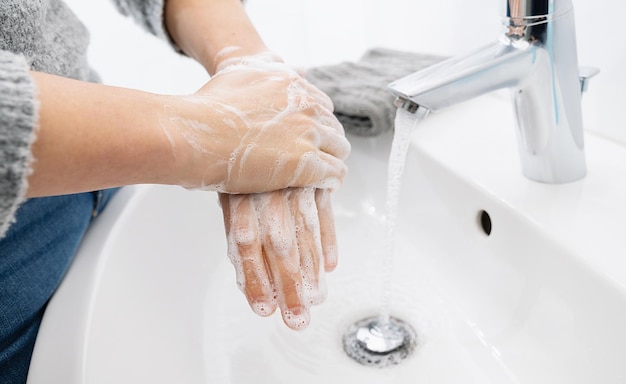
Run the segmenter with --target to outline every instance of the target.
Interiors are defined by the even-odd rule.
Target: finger
[[[324,125],[319,128],[319,148],[324,152],[334,156],[342,160],[346,159],[351,151],[351,147],[350,143],[343,133],[343,128],[340,124],[340,131],[338,131],[333,127],[328,125]]]
[[[289,103],[291,107],[296,107],[301,110],[313,107],[320,106],[324,109],[332,113],[334,106],[332,101],[329,96],[313,85],[304,78],[300,76],[294,71],[291,75],[289,84],[287,87],[288,97]]]
[[[274,298],[273,287],[263,257],[257,214],[250,195],[227,195],[229,214],[229,225],[227,230],[228,248],[229,256],[236,270],[238,286],[244,293],[252,310],[260,316],[270,316],[275,310],[277,305]]]
[[[338,133],[340,136],[345,137],[345,131],[344,127],[340,121],[338,120],[337,116],[331,113],[329,114],[325,111],[318,115],[317,119],[322,126],[328,127],[332,129],[334,133]]]
[[[345,159],[349,155],[351,147],[349,142],[345,135],[345,131],[343,126],[336,116],[330,111],[318,105],[311,105],[310,102],[308,107],[301,111],[317,124],[310,126],[310,129],[306,137],[309,141],[317,143],[326,152],[341,159]]]
[[[310,319],[309,308],[303,299],[302,286],[302,278],[300,274],[300,264],[296,238],[295,227],[288,203],[289,190],[283,190],[260,195],[264,199],[261,210],[263,219],[263,250],[265,254],[265,259],[270,271],[272,280],[276,291],[278,304],[283,320],[287,326],[293,329],[303,329],[308,326]]]
[[[335,117],[326,113],[322,113],[312,117],[312,121],[307,121],[299,126],[308,125],[307,129],[303,132],[299,138],[302,143],[306,143],[310,146],[323,152],[336,157],[341,160],[345,160],[348,156],[351,150],[351,144],[344,134],[343,127]]]
[[[332,99],[328,95],[312,84],[303,78],[305,84],[305,88],[309,94],[317,100],[317,102],[330,112],[332,113],[334,110],[334,105]]]
[[[317,188],[334,190],[340,187],[347,171],[347,167],[343,161],[333,156],[323,152],[315,152],[311,151],[300,157],[296,166],[292,173],[292,177],[288,182],[288,187],[303,187],[312,186]]]
[[[226,233],[227,235],[230,229],[230,204],[229,197],[230,195],[223,193],[218,193],[219,203],[219,204],[222,209],[223,217],[225,228]]]
[[[319,102],[329,97],[322,93],[318,96],[313,96],[309,93],[304,93],[301,97],[301,102],[298,104],[302,106],[300,111],[324,126],[331,127],[334,134],[338,133],[344,137],[345,133],[344,127],[333,112],[334,106],[331,100],[329,105],[327,102]]]
[[[324,272],[324,267],[320,234],[320,224],[317,211],[315,197],[315,188],[307,188],[293,189],[290,199],[291,211],[295,221],[296,235],[300,260],[300,264],[303,287],[303,292],[304,298],[309,305],[317,305],[322,303],[326,299],[327,293]]]
[[[331,201],[331,191],[326,189],[317,189],[315,192],[315,197],[320,225],[320,232],[322,252],[324,261],[324,267],[327,272],[331,272],[336,268],[338,261],[338,250],[333,211]]]

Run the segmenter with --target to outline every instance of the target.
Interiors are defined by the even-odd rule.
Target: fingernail
[[[298,307],[290,309],[283,311],[283,320],[288,327],[295,330],[301,330],[305,329],[308,325],[310,321],[310,314],[308,308],[304,307]]]
[[[338,250],[336,246],[326,246],[324,249],[325,271],[329,272],[333,271],[336,267],[338,262]]]
[[[327,297],[327,290],[325,282],[323,280],[318,283],[319,285],[316,290],[311,291],[307,296],[310,301],[311,305],[319,305],[323,303],[326,299]]]
[[[260,302],[255,302],[250,305],[253,311],[258,315],[264,317],[271,316],[269,315],[273,314],[276,308],[276,304],[274,303]]]

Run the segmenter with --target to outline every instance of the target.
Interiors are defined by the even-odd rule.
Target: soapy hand
[[[252,310],[262,316],[270,316],[278,307],[286,325],[293,329],[302,329],[309,325],[310,317],[309,307],[322,303],[326,297],[325,272],[334,270],[337,262],[337,249],[330,194],[337,184],[333,177],[321,181],[303,180],[302,188],[290,188],[256,194],[220,194],[228,242],[228,255],[235,267],[238,286],[244,293]],[[274,55],[268,52],[251,57],[238,57],[235,49],[223,51],[225,58],[218,54],[216,67],[219,74],[235,74],[247,67],[269,69],[274,71],[258,73],[280,81],[286,72],[289,81],[280,83],[287,90],[287,111],[308,111],[310,116],[323,128],[317,139],[309,133],[299,137],[289,135],[302,127],[281,122],[276,136],[268,137],[291,148],[298,146],[302,137],[309,137],[318,142],[324,153],[331,154],[343,160],[349,152],[349,145],[344,136],[343,129],[332,114],[333,104],[327,96],[304,80],[293,70],[287,67]],[[342,177],[346,167],[342,163],[338,165],[331,164],[330,170],[339,169]],[[294,171],[281,169],[288,174]],[[319,103],[316,107],[311,102]]]
[[[269,316],[279,307],[285,325],[297,330],[308,326],[310,319],[309,307],[322,303],[326,297],[325,273],[334,269],[337,262],[337,248],[329,190],[307,187],[286,189],[274,192],[250,195],[238,195],[220,194],[228,242],[228,255],[236,270],[238,286],[244,293],[252,310],[260,316]]]
[[[310,186],[327,189],[338,188],[346,172],[344,161],[351,149],[341,125],[332,113],[332,102],[326,95],[310,84],[284,63],[278,62],[270,55],[262,54],[233,60],[228,58],[218,66],[218,71],[205,86],[191,96],[174,97],[161,124],[165,136],[170,142],[174,157],[178,164],[179,184],[191,189],[212,190],[229,193],[257,193],[292,187]]]

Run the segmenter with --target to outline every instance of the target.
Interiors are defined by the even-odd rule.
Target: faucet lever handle
[[[587,66],[580,66],[579,69],[579,77],[581,92],[582,93],[586,92],[588,89],[590,79],[595,76],[600,72],[599,68],[595,67]]]

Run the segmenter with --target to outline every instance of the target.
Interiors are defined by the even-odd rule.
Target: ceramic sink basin
[[[351,172],[333,199],[340,250],[340,266],[327,277],[329,296],[324,304],[313,309],[310,328],[296,333],[283,325],[279,315],[261,319],[251,312],[242,293],[236,287],[234,270],[227,258],[222,218],[215,194],[162,186],[140,186],[123,189],[88,234],[75,261],[46,313],[33,359],[29,383],[154,383],[343,383],[347,381],[358,383],[623,383],[626,379],[626,290],[625,239],[626,149],[589,133],[586,138],[589,175],[583,180],[565,185],[543,185],[524,179],[519,170],[511,107],[498,95],[489,95],[428,117],[413,134],[401,194],[391,290],[391,314],[415,326],[419,344],[413,355],[397,366],[380,369],[358,365],[343,353],[341,338],[349,323],[380,312],[384,256],[382,246],[387,158],[392,135],[368,139],[352,137],[353,151],[348,161]]]

